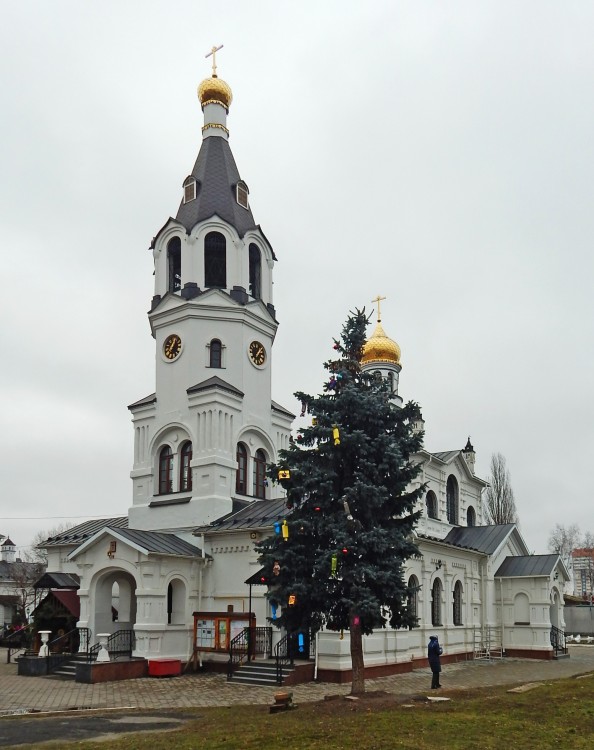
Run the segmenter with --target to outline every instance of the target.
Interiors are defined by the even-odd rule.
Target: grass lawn
[[[195,710],[195,717],[180,730],[110,737],[108,741],[67,743],[19,746],[19,750],[27,748],[79,748],[83,750],[278,750],[378,750],[400,748],[415,750],[488,750],[547,750],[551,748],[591,748],[594,743],[594,675],[583,678],[554,681],[523,693],[508,693],[504,686],[477,691],[440,691],[452,701],[436,704],[427,702],[424,695],[404,700],[387,694],[371,694],[355,702],[343,698],[299,705],[296,710],[272,715],[264,705]]]

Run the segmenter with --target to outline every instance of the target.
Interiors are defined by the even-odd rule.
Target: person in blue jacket
[[[428,646],[428,657],[429,665],[432,671],[432,681],[431,688],[436,689],[441,687],[439,678],[441,670],[440,656],[444,652],[438,641],[438,637],[432,634]]]

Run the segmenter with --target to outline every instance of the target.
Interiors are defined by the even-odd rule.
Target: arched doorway
[[[112,633],[118,630],[132,630],[136,621],[136,591],[137,585],[133,576],[125,571],[121,570],[112,570],[100,576],[95,585],[94,610],[94,624],[92,638],[95,643],[97,634],[102,633]]]

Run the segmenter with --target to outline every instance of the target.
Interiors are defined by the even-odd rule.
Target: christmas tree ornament
[[[296,595],[292,594],[288,596],[288,605],[290,606],[294,606],[296,603]]]
[[[342,548],[342,552],[344,555],[348,554],[348,548],[344,547]]]
[[[277,608],[276,604],[271,602],[271,607],[272,619],[275,620],[277,619]]]
[[[300,417],[304,417],[306,413],[307,405],[305,401],[302,401],[301,404],[301,410]]]
[[[332,429],[332,433],[334,441],[335,446],[340,444],[340,435],[339,428],[335,425]]]
[[[336,577],[337,572],[338,558],[336,554],[333,554],[331,560],[331,572],[333,577]]]
[[[285,518],[282,523],[282,533],[283,539],[286,543],[289,537],[289,529],[287,520]]]
[[[278,576],[280,573],[281,569],[278,560],[276,560],[273,566],[272,571],[272,572],[274,576]]]
[[[280,524],[278,521],[274,523],[274,530],[276,534],[280,534],[281,530]]]
[[[318,422],[318,419],[315,417],[313,417],[312,420],[312,426],[317,426]]]
[[[278,472],[278,479],[281,480],[285,480],[290,479],[290,470],[286,469],[280,469]]]
[[[304,652],[305,643],[304,645],[304,637],[303,633],[299,633],[298,638],[298,649],[300,653]]]

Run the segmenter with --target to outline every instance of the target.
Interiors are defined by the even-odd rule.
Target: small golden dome
[[[214,75],[202,81],[198,87],[198,97],[202,106],[209,102],[215,101],[220,103],[228,110],[232,100],[232,92],[230,87],[226,82]]]
[[[400,365],[401,350],[397,343],[387,336],[379,320],[372,335],[363,346],[363,352],[361,364],[365,364],[375,362],[385,362]]]

